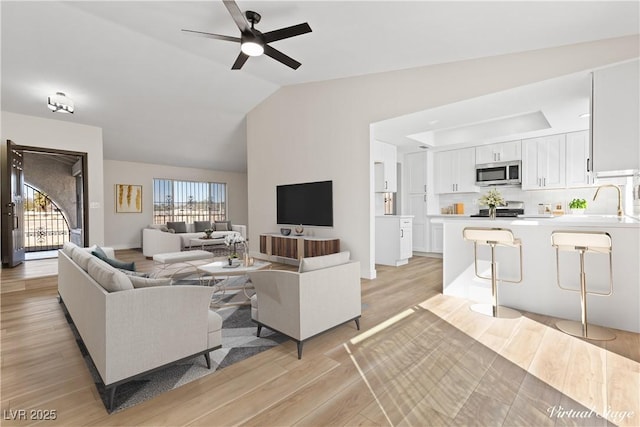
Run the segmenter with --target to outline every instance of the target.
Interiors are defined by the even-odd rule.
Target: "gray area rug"
[[[113,413],[123,410],[153,398],[160,394],[178,387],[259,353],[280,344],[289,338],[265,328],[262,329],[260,338],[256,337],[256,326],[251,320],[249,305],[226,306],[214,310],[223,318],[222,341],[222,348],[210,353],[211,363],[211,369],[207,369],[204,356],[198,356],[129,382],[118,387],[115,396]],[[94,380],[98,391],[108,411],[108,396],[97,371],[69,315],[65,313],[71,328],[76,336],[76,340]],[[220,302],[240,302],[246,299],[242,290],[231,290],[226,292],[224,296]]]

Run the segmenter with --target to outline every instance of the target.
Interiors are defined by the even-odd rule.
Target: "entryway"
[[[87,239],[87,199],[85,195],[87,154],[85,153],[27,147],[21,147],[8,140],[7,145],[6,168],[2,187],[2,267],[13,267],[26,260],[30,260],[57,257],[57,251],[68,240],[85,247]]]

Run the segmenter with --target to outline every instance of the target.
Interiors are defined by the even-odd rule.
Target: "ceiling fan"
[[[295,70],[302,64],[267,44],[268,43],[304,34],[312,31],[308,23],[300,24],[263,33],[253,27],[260,22],[261,15],[253,11],[246,11],[244,15],[234,0],[223,0],[223,2],[240,31],[241,37],[236,37],[209,33],[198,31],[181,29],[182,31],[209,38],[241,43],[241,51],[238,56],[232,67],[233,70],[241,69],[250,56],[259,56],[264,54]]]

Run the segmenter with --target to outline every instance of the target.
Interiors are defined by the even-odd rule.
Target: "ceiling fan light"
[[[74,110],[74,102],[63,93],[58,91],[56,94],[48,97],[47,104],[48,108],[54,112],[69,113],[73,114]]]
[[[245,54],[249,56],[259,56],[264,53],[264,49],[263,45],[254,41],[244,41],[241,45],[241,51]]]

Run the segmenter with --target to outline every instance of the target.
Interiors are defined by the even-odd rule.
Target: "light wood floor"
[[[565,335],[553,327],[554,318],[529,314],[515,320],[492,319],[470,312],[467,301],[441,295],[442,260],[415,256],[407,266],[396,268],[378,266],[378,278],[372,281],[362,280],[363,311],[361,332],[351,322],[307,342],[302,360],[297,360],[295,344],[288,342],[122,412],[107,415],[56,299],[55,263],[33,261],[26,267],[1,271],[2,287],[15,291],[1,293],[1,383],[2,425],[105,425],[282,426],[473,425],[536,426],[569,425],[640,425],[640,335],[618,331],[617,340],[599,345]],[[58,413],[56,421],[9,420],[14,410],[54,410]],[[136,261],[142,271],[151,265],[138,251],[120,251],[118,258]],[[592,408],[609,418],[585,417]]]

